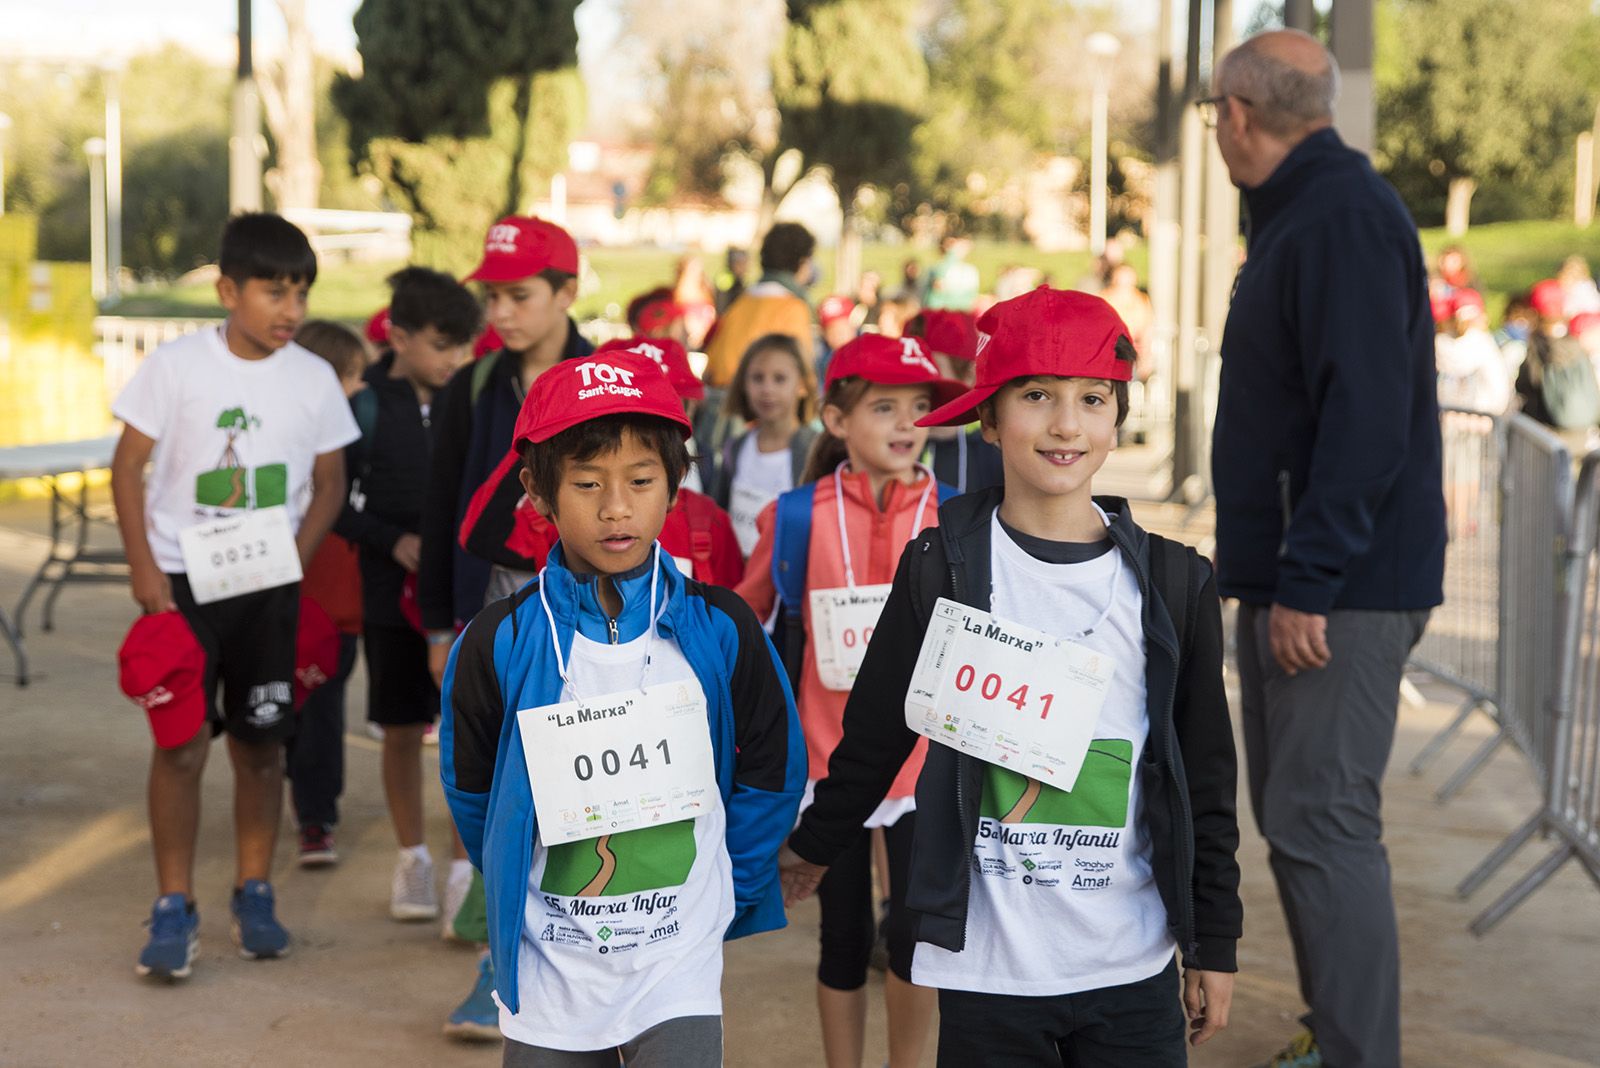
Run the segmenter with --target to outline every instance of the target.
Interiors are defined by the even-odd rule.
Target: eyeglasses
[[[1196,100],[1194,104],[1205,127],[1212,129],[1217,128],[1221,108],[1230,98],[1235,99],[1247,106],[1253,106],[1253,102],[1247,98],[1233,94],[1223,94]]]

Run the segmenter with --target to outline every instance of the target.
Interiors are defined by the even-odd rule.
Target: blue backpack
[[[777,498],[771,570],[773,584],[778,596],[779,606],[772,635],[774,645],[780,654],[796,695],[799,691],[806,637],[802,617],[806,596],[809,548],[816,481],[785,492]],[[941,505],[961,492],[954,487],[938,482],[937,497]]]

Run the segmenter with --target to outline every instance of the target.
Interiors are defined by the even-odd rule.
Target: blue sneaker
[[[230,907],[233,918],[233,936],[240,949],[241,957],[252,960],[285,957],[289,949],[289,934],[274,917],[274,896],[270,884],[261,880],[246,880],[243,888],[234,890]]]
[[[158,896],[147,925],[150,929],[149,940],[140,955],[136,968],[136,974],[174,980],[188,978],[199,947],[197,911],[182,892]]]
[[[464,1001],[450,1014],[443,1029],[444,1035],[458,1040],[475,1042],[500,1041],[502,1037],[498,1027],[498,1007],[493,998],[495,975],[490,954],[484,953],[480,961],[478,977],[474,988]]]
[[[1273,1056],[1262,1068],[1323,1068],[1323,1059],[1313,1033],[1307,1030],[1299,1034],[1283,1049]]]

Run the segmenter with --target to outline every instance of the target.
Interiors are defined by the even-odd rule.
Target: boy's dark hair
[[[796,272],[803,261],[812,256],[815,250],[816,239],[806,227],[798,223],[787,222],[775,224],[767,233],[762,242],[759,255],[762,270],[766,272],[777,271]]]
[[[535,493],[553,509],[566,461],[584,462],[620,447],[625,433],[631,431],[646,446],[658,454],[666,471],[669,498],[674,497],[688,469],[690,460],[681,429],[676,423],[654,416],[618,413],[585,421],[560,432],[543,442],[525,442],[522,447],[522,457]]]
[[[330,364],[340,379],[361,374],[372,360],[372,349],[364,337],[343,324],[327,320],[308,320],[303,323],[295,335],[295,342]]]
[[[484,316],[482,306],[469,290],[449,275],[423,267],[411,266],[396,272],[386,280],[391,289],[389,319],[391,324],[413,333],[431,326],[442,336],[457,345],[471,342],[482,330]]]
[[[547,268],[537,273],[537,277],[544,279],[554,292],[558,292],[565,286],[577,278],[577,276],[554,268]]]
[[[1127,381],[1110,380],[1110,385],[1117,408],[1116,427],[1121,428],[1129,413],[1129,386]],[[1117,359],[1133,364],[1137,358],[1137,352],[1129,339],[1126,335],[1119,335],[1115,343],[1114,354]],[[985,425],[995,425],[996,406],[993,395],[979,404],[978,410],[980,419]],[[1046,376],[1024,376],[1024,378],[1058,378],[1062,376]]]
[[[307,237],[298,227],[275,213],[256,212],[234,215],[225,226],[221,238],[218,259],[220,273],[242,287],[250,279],[278,280],[286,279],[294,283],[314,284],[317,274],[317,259]]]

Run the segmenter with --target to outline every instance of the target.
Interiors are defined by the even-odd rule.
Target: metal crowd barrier
[[[1427,633],[1410,660],[1412,666],[1461,689],[1466,696],[1455,717],[1421,750],[1410,767],[1420,773],[1440,755],[1474,713],[1481,709],[1493,718],[1496,730],[1437,791],[1441,802],[1454,796],[1505,742],[1510,741],[1529,758],[1542,785],[1548,781],[1547,709],[1554,696],[1557,622],[1554,612],[1572,515],[1573,487],[1571,455],[1561,438],[1520,413],[1501,418],[1451,409],[1441,412],[1445,491],[1450,537],[1447,553],[1444,602],[1431,616]]]
[[[1600,451],[1586,456],[1578,480],[1569,541],[1559,573],[1559,595],[1543,633],[1558,631],[1554,693],[1530,740],[1549,763],[1542,807],[1469,874],[1457,889],[1462,898],[1470,895],[1537,834],[1557,841],[1551,853],[1472,921],[1471,931],[1482,936],[1536,891],[1571,859],[1578,858],[1593,881],[1600,886]]]

